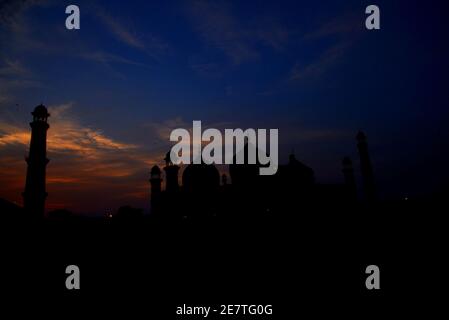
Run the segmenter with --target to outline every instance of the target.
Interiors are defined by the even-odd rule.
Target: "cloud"
[[[171,133],[175,129],[179,128],[183,128],[190,132],[191,137],[193,136],[192,132],[192,128],[193,122],[188,122],[184,120],[180,117],[170,119],[160,122],[151,122],[146,124],[146,127],[151,128],[153,133],[160,141],[164,141],[167,145],[167,149],[176,142],[170,142],[169,138]],[[201,122],[202,131],[203,131],[209,128],[215,128],[224,131],[225,128],[233,128],[234,126],[229,122],[219,122],[209,123]]]
[[[223,73],[223,71],[219,64],[211,62],[207,63],[194,63],[190,64],[190,68],[200,75],[209,78],[215,78],[220,77]]]
[[[113,54],[105,52],[98,51],[94,52],[89,52],[80,52],[77,56],[88,61],[90,61],[101,64],[105,69],[107,71],[111,73],[112,75],[122,79],[126,79],[126,76],[122,73],[116,70],[113,66],[113,64],[123,64],[132,66],[148,68],[149,66],[145,64],[135,61]]]
[[[316,78],[322,75],[340,60],[358,39],[362,29],[359,16],[352,12],[348,12],[337,16],[326,22],[316,29],[307,33],[303,36],[303,40],[307,42],[315,42],[325,40],[330,43],[324,51],[320,54],[318,58],[308,63],[301,63],[297,61],[290,70],[289,81],[296,81],[311,78]]]
[[[61,9],[52,1],[8,1],[7,12],[11,12],[11,18],[1,24],[7,29],[0,33],[0,41],[9,45],[0,56],[4,60],[0,62],[0,78],[10,77],[8,83],[3,79],[0,88],[5,86],[14,87],[37,87],[42,86],[37,80],[28,78],[34,76],[16,59],[7,58],[15,56],[19,53],[22,57],[24,53],[34,56],[50,55],[59,60],[69,58],[79,58],[96,63],[101,64],[107,72],[120,78],[126,77],[114,68],[114,64],[125,64],[140,67],[148,67],[144,64],[125,57],[96,48],[87,45],[83,38],[73,37],[68,32],[59,32],[59,26],[53,22],[39,24],[39,28],[35,28],[31,23],[32,15],[31,9],[37,6],[48,6],[55,10]],[[104,15],[104,18],[97,19],[101,22],[108,21],[107,28],[122,42],[145,51],[151,56],[159,54],[164,48],[164,43],[158,43],[154,36],[144,41],[134,36],[109,16]],[[95,10],[95,5],[85,3],[83,12],[102,12],[102,10]],[[52,35],[52,41],[48,41],[48,34]],[[14,81],[11,80],[14,75]]]
[[[73,104],[65,104],[49,108],[51,123],[51,130],[48,131],[48,136],[47,140],[48,152],[56,156],[69,154],[74,157],[79,157],[87,161],[98,160],[104,159],[106,154],[110,152],[118,153],[122,152],[125,153],[136,148],[138,146],[117,141],[105,135],[101,130],[82,125],[77,118],[73,117],[69,112]],[[30,130],[24,126],[19,126],[0,120],[0,147],[5,147],[9,145],[18,144],[27,147],[30,141]],[[101,171],[96,174],[102,175]]]
[[[50,1],[46,0],[4,0],[0,2],[0,25],[11,27],[16,25],[20,19],[21,14],[30,8],[34,6],[44,5]]]
[[[137,48],[142,49],[146,48],[144,42],[132,32],[128,30],[121,24],[117,21],[117,19],[112,17],[103,10],[97,10],[97,14],[100,19],[119,40],[128,45]]]
[[[353,37],[359,34],[363,30],[362,27],[360,15],[354,12],[348,12],[336,16],[331,19],[320,26],[318,28],[307,33],[303,37],[303,39],[308,40],[315,40],[323,38],[332,36],[343,37]]]
[[[285,143],[287,142],[295,144],[296,143],[312,143],[327,142],[337,140],[345,139],[352,136],[346,131],[338,129],[324,128],[314,128],[300,127],[300,128],[296,127],[290,128],[288,127],[283,130],[283,134],[288,137],[288,141],[282,141]]]
[[[350,47],[351,43],[346,42],[342,42],[334,45],[330,47],[316,60],[302,66],[299,62],[296,62],[290,71],[289,80],[294,81],[301,80],[309,78],[316,78],[323,74],[341,58],[345,54],[346,50]]]
[[[11,97],[5,94],[0,92],[0,107],[7,103],[11,101]]]
[[[116,55],[110,53],[102,52],[96,51],[98,52],[85,52],[80,54],[80,57],[85,58],[83,59],[94,61],[103,64],[118,63],[131,65],[138,66],[143,67],[141,66],[146,66],[145,64],[141,63]]]
[[[49,133],[48,138],[48,146],[49,152],[68,152],[73,154],[82,155],[83,157],[93,159],[102,157],[102,152],[113,150],[114,152],[127,151],[136,147],[135,145],[123,143],[115,140],[108,137],[100,130],[81,125],[79,121],[68,113],[72,106],[71,104],[67,104],[49,108],[54,123],[53,128]]]
[[[67,103],[61,105],[48,107],[50,112],[47,148],[50,161],[47,167],[47,189],[49,196],[46,203],[48,210],[63,208],[82,213],[102,213],[116,210],[119,206],[129,204],[134,206],[148,208],[150,196],[148,177],[150,169],[154,164],[163,165],[163,158],[173,143],[169,141],[169,135],[173,129],[181,127],[190,130],[192,123],[179,118],[168,119],[160,122],[151,122],[139,127],[142,144],[128,143],[111,137],[101,130],[84,124],[74,115],[74,104]],[[0,121],[0,196],[22,204],[21,194],[25,183],[26,164],[24,160],[30,140],[30,129],[25,122],[12,121],[3,116]],[[210,125],[217,128],[229,127],[227,123],[215,123]],[[179,176],[181,180],[184,165]],[[219,170],[226,172],[220,165]]]
[[[160,60],[160,56],[169,52],[169,45],[157,37],[151,34],[147,34],[143,37],[137,35],[137,33],[132,31],[124,25],[128,25],[131,23],[118,22],[117,17],[113,17],[107,13],[104,9],[98,7],[95,11],[100,20],[117,39],[123,43],[129,46],[143,51],[150,56],[156,60]]]
[[[22,64],[19,60],[11,60],[7,59],[4,61],[4,65],[0,67],[0,76],[21,76],[29,74],[29,72]]]
[[[272,16],[267,17],[258,17],[257,21],[257,25],[253,27],[253,37],[262,44],[266,46],[270,47],[277,51],[281,52],[286,50],[289,43],[292,37],[296,35],[298,31],[290,28],[286,28],[280,21]]]
[[[259,57],[258,45],[265,45],[273,48],[279,50],[285,45],[288,40],[290,32],[280,24],[273,20],[253,25],[249,23],[243,23],[236,18],[232,13],[231,7],[229,3],[221,2],[210,2],[198,0],[191,2],[188,8],[188,13],[196,31],[200,34],[201,38],[208,44],[219,49],[229,57],[234,64],[238,64],[255,59]]]
[[[50,117],[50,129],[48,130],[47,147],[50,162],[47,168],[47,188],[50,195],[47,202],[49,208],[65,207],[78,212],[92,211],[97,212],[103,212],[106,207],[113,208],[129,203],[148,207],[148,198],[124,197],[123,194],[135,195],[142,194],[143,189],[148,191],[148,185],[147,176],[150,166],[161,159],[161,155],[141,145],[129,143],[112,138],[100,129],[83,124],[73,113],[73,103],[49,107]],[[26,169],[25,162],[20,161],[26,155],[30,139],[30,130],[25,121],[22,125],[3,115],[0,121],[0,173],[0,197],[4,197],[21,203],[20,195],[24,187],[24,180]]]
[[[0,106],[11,101],[11,92],[18,88],[39,88],[44,86],[40,81],[36,80],[32,72],[25,67],[18,59],[13,60],[13,59],[4,58],[0,63]]]
[[[243,61],[251,59],[258,56],[257,52],[245,41],[244,31],[237,21],[232,15],[228,6],[217,2],[193,1],[189,9],[192,17],[194,19],[195,27],[205,41],[218,48],[231,58],[233,62],[237,64]]]

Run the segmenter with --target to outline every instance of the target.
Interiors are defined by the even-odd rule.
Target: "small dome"
[[[152,176],[154,174],[160,174],[161,172],[160,168],[156,165],[152,167],[151,172]]]
[[[50,116],[47,109],[44,105],[41,104],[37,106],[32,113],[33,116],[39,118],[46,118]]]

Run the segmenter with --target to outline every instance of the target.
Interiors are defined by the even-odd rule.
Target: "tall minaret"
[[[150,173],[151,195],[151,211],[154,215],[154,213],[158,213],[160,204],[161,188],[161,184],[162,180],[161,176],[161,172],[160,168],[156,165],[154,166],[153,166]]]
[[[49,127],[47,120],[50,115],[45,106],[41,104],[31,113],[33,116],[33,120],[30,124],[32,130],[31,135],[31,139],[29,151],[29,155],[26,159],[27,165],[27,172],[25,190],[23,193],[25,211],[33,216],[33,217],[40,218],[44,216],[45,206],[45,201],[47,196],[46,187],[46,166],[49,161],[46,157],[46,145],[47,131]]]
[[[173,163],[170,156],[170,151],[169,151],[164,159],[166,162],[166,166],[163,168],[165,172],[166,182],[165,190],[168,192],[177,192],[179,189],[178,176],[178,172],[180,168],[180,167],[174,164]]]
[[[360,158],[360,162],[363,182],[365,200],[368,202],[374,202],[377,198],[373,171],[369,155],[367,142],[365,134],[360,130],[356,137],[359,144],[357,144]]]
[[[344,175],[345,185],[349,193],[350,200],[355,202],[356,200],[357,202],[357,193],[355,177],[352,162],[350,158],[346,157],[342,160],[342,164],[343,168],[342,170]]]

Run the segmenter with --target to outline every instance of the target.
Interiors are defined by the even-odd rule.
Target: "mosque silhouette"
[[[221,175],[216,165],[191,164],[182,169],[165,156],[165,167],[152,166],[149,178],[151,213],[145,216],[142,209],[125,206],[120,207],[117,212],[99,217],[77,215],[62,209],[45,213],[46,189],[45,180],[47,163],[46,144],[49,114],[44,105],[38,105],[32,113],[31,137],[22,207],[0,198],[2,221],[8,220],[5,241],[14,255],[4,260],[13,263],[6,279],[22,293],[32,281],[40,281],[34,287],[53,292],[64,290],[65,268],[72,263],[80,265],[83,271],[84,293],[92,291],[94,300],[101,291],[108,297],[114,292],[120,295],[136,292],[136,288],[151,288],[154,297],[146,300],[161,303],[177,299],[183,303],[194,294],[201,301],[228,294],[255,297],[261,301],[267,297],[285,297],[285,284],[303,288],[307,292],[328,292],[334,288],[340,297],[340,289],[358,293],[364,286],[366,266],[374,263],[384,270],[404,270],[404,253],[415,262],[418,243],[427,230],[432,230],[441,208],[447,207],[447,191],[422,202],[412,200],[393,202],[378,200],[366,137],[361,131],[356,136],[363,182],[363,197],[359,197],[352,160],[347,157],[342,160],[342,184],[320,184],[315,181],[314,171],[291,154],[287,164],[279,166],[277,173],[271,176],[259,176],[260,164],[229,165],[229,176]],[[28,277],[30,261],[37,261],[37,272]],[[426,259],[422,259],[418,268],[432,274]],[[400,279],[415,279],[415,267],[408,274]],[[407,282],[398,280],[394,288],[406,288]],[[431,246],[422,246],[426,251]]]
[[[342,162],[343,184],[320,184],[315,182],[314,170],[297,160],[294,154],[290,154],[287,165],[279,165],[277,173],[271,176],[259,175],[260,164],[247,164],[248,144],[239,152],[244,152],[245,164],[229,164],[230,183],[226,174],[221,175],[214,164],[188,164],[184,170],[179,184],[180,167],[170,160],[170,152],[166,153],[165,164],[162,170],[156,165],[150,170],[151,216],[157,219],[167,220],[230,219],[259,218],[288,215],[299,207],[306,208],[322,209],[349,208],[357,203],[373,204],[377,200],[374,176],[369,154],[366,136],[362,131],[356,135],[360,161],[364,194],[362,202],[358,200],[355,175],[351,159],[346,156]],[[45,178],[47,165],[49,161],[46,156],[46,143],[49,113],[43,104],[36,107],[32,113],[30,149],[26,158],[27,168],[25,189],[23,193],[24,204],[22,208],[3,199],[0,204],[4,211],[34,219],[42,219],[45,215],[45,201],[47,197]],[[120,208],[114,217],[123,218],[135,218],[143,215],[143,210],[125,206]],[[67,210],[58,210],[59,218],[71,215]]]

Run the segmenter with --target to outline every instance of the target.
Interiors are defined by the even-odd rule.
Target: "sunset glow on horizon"
[[[359,169],[355,135],[360,129],[367,133],[375,177],[384,198],[401,198],[437,190],[449,174],[447,149],[448,133],[445,121],[448,117],[447,76],[449,54],[444,1],[431,6],[409,6],[406,16],[400,3],[380,0],[378,4],[386,14],[382,18],[382,28],[374,33],[365,29],[365,2],[351,0],[337,4],[333,1],[302,4],[296,1],[268,2],[256,6],[247,2],[205,1],[158,3],[140,0],[124,7],[122,1],[77,1],[82,17],[80,30],[67,30],[64,23],[68,1],[39,0],[35,1],[6,1],[0,5],[0,170],[0,198],[21,204],[25,183],[26,161],[30,140],[30,112],[41,103],[49,109],[47,149],[47,211],[64,208],[77,213],[103,215],[125,205],[149,209],[150,185],[148,180],[151,167],[156,164],[163,167],[165,155],[172,145],[168,137],[174,128],[191,128],[193,120],[200,120],[205,128],[279,128],[279,164],[285,163],[293,152],[299,161],[313,168],[318,183],[340,184],[343,180],[341,160],[347,156],[353,160],[355,169]],[[220,173],[227,173],[227,167],[220,168]]]

